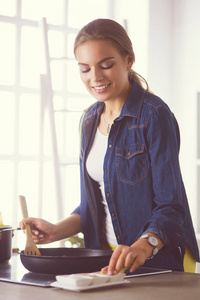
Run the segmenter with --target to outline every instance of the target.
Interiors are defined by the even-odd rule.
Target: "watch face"
[[[155,237],[151,236],[148,238],[149,243],[153,246],[156,247],[158,245],[158,241]]]

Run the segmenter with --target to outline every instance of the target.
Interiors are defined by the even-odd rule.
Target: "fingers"
[[[37,219],[33,218],[25,218],[21,220],[19,224],[21,229],[25,232],[25,224],[30,224],[31,228],[31,232],[33,241],[37,244],[42,243],[44,243],[45,237],[43,233],[37,228],[37,221],[38,223]]]
[[[143,265],[145,261],[143,262],[139,261],[141,260],[135,259],[131,266],[130,265],[130,270],[129,268],[130,272],[134,272],[136,270],[142,265]]]
[[[129,269],[129,267],[131,272],[135,271],[138,267],[144,264],[146,259],[145,255],[138,249],[136,249],[133,247],[131,247],[123,245],[119,245],[115,250],[112,255],[110,260],[109,265],[105,271],[107,271],[108,275],[112,275],[116,273],[119,273],[123,268],[128,269]]]
[[[31,231],[32,235],[32,238],[35,243],[39,244],[44,242],[45,238],[44,234],[41,233],[37,230],[33,230]]]
[[[118,273],[115,269],[112,274],[109,272],[109,266],[107,266],[101,269],[101,274],[110,275],[114,275]]]
[[[25,226],[23,222],[21,221],[19,224],[20,227],[23,231],[25,228]]]
[[[25,224],[35,225],[34,224],[34,218],[25,218],[21,220],[19,224],[21,228],[21,229],[25,229]]]
[[[108,273],[108,266],[105,267],[101,269],[101,273],[107,275]]]
[[[115,271],[118,272],[120,272],[123,267],[125,267],[125,263],[126,257],[129,251],[129,249],[130,247],[122,245],[118,245],[118,246],[113,253],[110,260],[108,268],[108,273],[109,275],[113,275]]]

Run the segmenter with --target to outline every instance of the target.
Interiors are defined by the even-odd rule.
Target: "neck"
[[[103,112],[105,116],[111,119],[115,119],[118,115],[119,117],[122,107],[118,108],[120,109],[109,109],[106,107],[105,107]]]
[[[132,86],[130,83],[128,87],[126,90],[127,91],[123,93],[123,98],[122,96],[117,99],[105,101],[104,114],[109,118],[116,118],[121,112],[123,106],[131,91],[132,87]]]

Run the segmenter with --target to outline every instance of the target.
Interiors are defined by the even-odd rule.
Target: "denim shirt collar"
[[[139,118],[140,116],[141,111],[145,93],[145,90],[135,81],[132,88],[131,92],[128,97],[122,108],[121,113],[119,117],[128,116],[135,118]]]

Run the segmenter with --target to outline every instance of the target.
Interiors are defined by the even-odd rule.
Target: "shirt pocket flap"
[[[119,156],[120,156],[126,159],[130,159],[139,154],[144,153],[144,145],[134,145],[132,146],[131,146],[123,148],[117,148],[116,151],[116,155]]]

